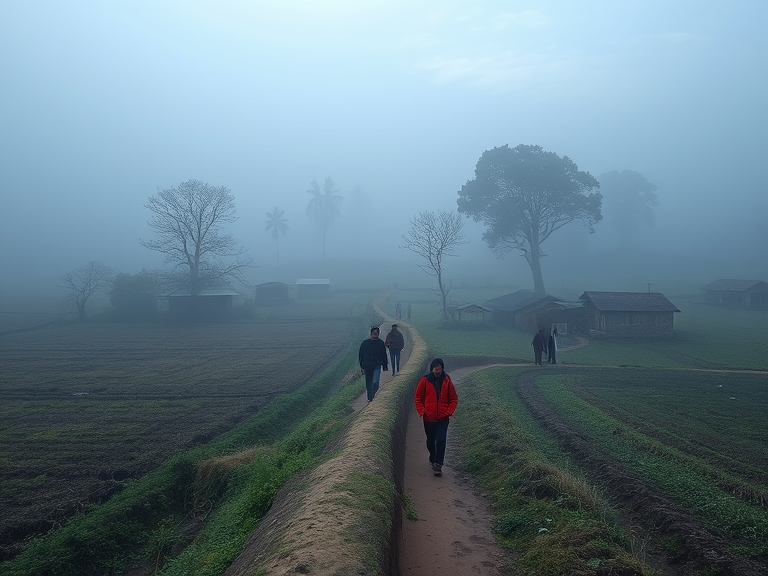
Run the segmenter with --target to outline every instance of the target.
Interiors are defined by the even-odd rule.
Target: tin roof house
[[[736,279],[720,279],[704,286],[706,303],[756,308],[768,308],[768,283],[763,281]]]
[[[587,327],[591,330],[610,336],[625,337],[646,337],[669,338],[673,337],[674,321],[674,314],[680,312],[663,294],[646,292],[608,292],[586,291],[580,297],[585,306]]]

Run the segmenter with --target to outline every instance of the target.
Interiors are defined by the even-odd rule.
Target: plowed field
[[[347,349],[355,327],[345,319],[314,321],[172,326],[79,325],[55,327],[0,336],[0,545],[0,560],[14,556],[24,538],[48,532],[79,510],[102,501],[121,488],[126,480],[144,475],[181,450],[209,441],[267,405],[276,396],[296,389]]]

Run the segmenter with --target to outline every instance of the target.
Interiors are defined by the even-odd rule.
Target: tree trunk
[[[79,320],[83,321],[86,320],[86,299],[81,300],[77,298],[76,303],[77,311]]]
[[[531,253],[531,255],[528,261],[532,272],[534,283],[534,291],[538,294],[545,294],[545,290],[541,268],[540,259],[540,255]]]
[[[437,276],[442,303],[442,313],[445,320],[449,320],[449,315],[447,309],[447,293],[442,280],[442,275],[440,271]]]

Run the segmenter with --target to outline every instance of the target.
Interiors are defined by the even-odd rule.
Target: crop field
[[[518,558],[515,574],[601,573],[594,570],[618,569],[621,554],[594,543],[613,541],[645,566],[642,574],[727,574],[754,575],[768,573],[768,466],[768,333],[768,312],[714,307],[680,298],[673,339],[589,339],[584,346],[571,337],[560,339],[559,365],[533,366],[529,333],[484,322],[445,324],[439,320],[437,307],[419,294],[401,295],[414,303],[414,322],[434,355],[444,358],[449,374],[452,366],[505,358],[512,366],[490,368],[472,375],[459,387],[460,403],[455,424],[467,439],[466,456],[470,469],[480,475],[499,515],[499,535]],[[604,529],[610,517],[624,537]],[[621,560],[627,573],[639,574],[629,560]],[[597,494],[608,506],[594,504]],[[587,532],[588,517],[596,527]]]
[[[285,321],[272,318],[268,321],[198,325],[128,325],[96,324],[57,326],[31,331],[0,335],[0,510],[0,560],[14,555],[23,539],[50,531],[76,512],[108,498],[130,480],[141,477],[178,452],[207,442],[265,407],[275,397],[292,391],[346,352],[359,327],[350,319],[354,304],[325,305],[320,312],[306,307],[286,307],[279,314]]]

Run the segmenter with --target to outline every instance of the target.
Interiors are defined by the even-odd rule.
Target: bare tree
[[[150,241],[141,241],[141,245],[166,255],[166,262],[174,265],[174,271],[183,271],[183,277],[188,281],[192,296],[197,296],[204,287],[213,287],[229,284],[232,279],[244,281],[242,273],[251,266],[251,261],[243,257],[246,250],[238,246],[231,235],[223,233],[224,225],[237,220],[234,199],[229,189],[223,186],[215,187],[197,180],[188,180],[173,188],[162,190],[150,197],[145,207],[153,213],[149,223],[158,235],[158,239]]]
[[[80,320],[86,320],[86,305],[89,298],[98,292],[106,291],[111,286],[114,276],[113,270],[109,267],[96,261],[92,261],[79,269],[64,273],[61,278],[67,291],[65,301],[75,308]]]
[[[447,306],[449,292],[452,286],[452,282],[446,282],[444,278],[444,257],[449,256],[455,256],[455,248],[466,243],[463,230],[464,221],[458,213],[443,211],[431,212],[424,210],[410,220],[411,226],[407,234],[402,236],[405,243],[402,247],[411,251],[422,257],[427,262],[419,265],[424,271],[437,278],[439,294],[442,300],[442,316],[447,320],[449,316]]]

